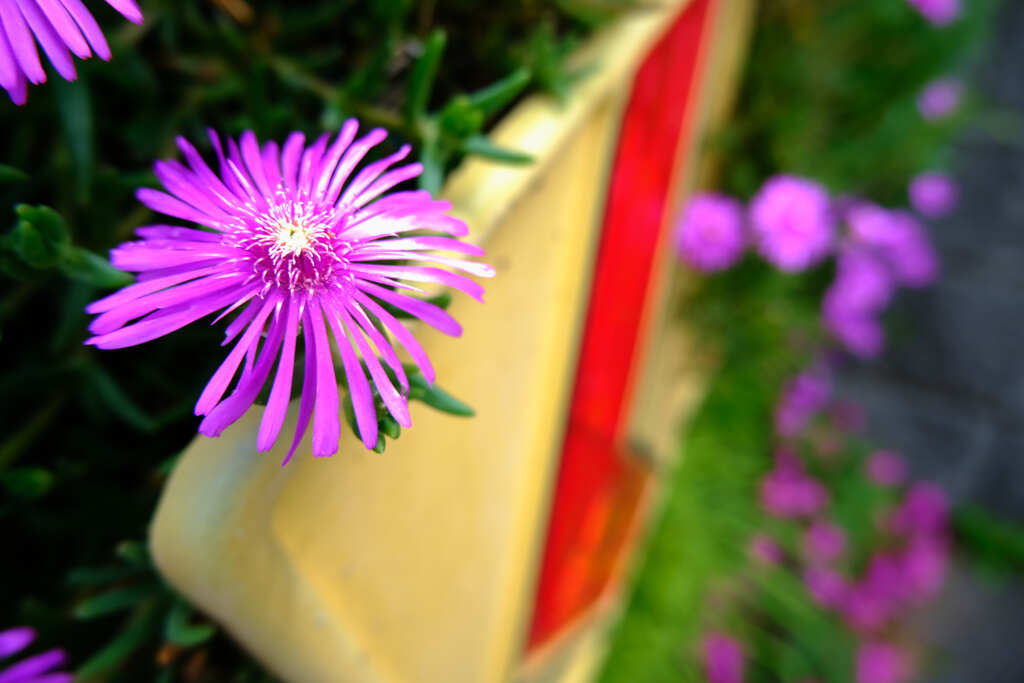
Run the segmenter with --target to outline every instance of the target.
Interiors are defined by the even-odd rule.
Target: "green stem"
[[[66,396],[61,395],[54,398],[26,424],[0,445],[0,471],[4,470],[19,458],[24,451],[36,438],[42,432],[46,429],[59,412],[66,400]]]

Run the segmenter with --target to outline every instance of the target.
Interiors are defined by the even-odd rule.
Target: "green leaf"
[[[84,201],[88,198],[94,165],[94,126],[88,86],[84,77],[72,82],[68,82],[61,79],[53,79],[52,86],[55,92],[61,129],[71,155],[75,176],[76,194],[80,201]]]
[[[524,89],[529,83],[532,77],[530,69],[520,68],[493,84],[468,95],[467,99],[471,106],[479,110],[487,116],[495,115],[504,107],[512,102]]]
[[[479,132],[483,127],[485,116],[482,110],[472,105],[469,98],[464,95],[456,95],[444,106],[438,115],[437,120],[443,139],[448,140],[452,139],[460,141]]]
[[[435,196],[440,192],[444,178],[448,154],[441,149],[437,141],[429,141],[422,147],[420,161],[423,167],[423,171],[419,178],[419,187]]]
[[[83,567],[74,569],[68,573],[65,582],[71,586],[89,586],[111,584],[137,575],[144,571],[144,567],[119,565],[104,567]]]
[[[379,432],[377,441],[372,450],[377,453],[380,454],[384,453],[386,449],[386,442],[385,435],[381,432]]]
[[[20,204],[15,207],[16,214],[23,220],[33,225],[41,234],[49,242],[58,250],[67,247],[71,241],[69,229],[63,217],[49,206],[32,206],[25,204]]]
[[[57,263],[59,256],[59,250],[53,243],[46,239],[45,235],[31,223],[21,220],[10,235],[10,243],[14,250],[23,261],[34,268],[43,269],[52,267]]]
[[[71,246],[65,253],[58,266],[62,273],[70,278],[90,284],[103,289],[113,289],[123,287],[133,282],[132,276],[115,268],[105,259],[85,249]]]
[[[113,641],[83,664],[76,672],[76,679],[87,679],[114,669],[136,650],[145,643],[150,636],[155,634],[159,625],[159,612],[155,603],[144,607],[135,613],[126,626]]]
[[[137,566],[146,567],[150,566],[148,551],[144,543],[137,541],[123,541],[115,547],[115,554],[120,558],[127,562]]]
[[[0,481],[9,494],[15,497],[30,500],[41,497],[52,489],[54,482],[54,475],[47,470],[40,468],[18,468],[0,474]]]
[[[474,135],[464,140],[462,148],[463,152],[510,164],[530,164],[535,160],[530,155],[501,147],[496,145],[485,135]]]
[[[189,623],[193,612],[188,604],[179,600],[173,605],[168,614],[165,624],[165,637],[168,642],[184,647],[194,647],[207,641],[215,635],[216,629],[212,624],[193,625]]]
[[[408,87],[406,105],[406,118],[410,123],[415,124],[425,115],[439,66],[446,42],[446,33],[441,29],[436,29],[428,38],[425,43],[423,52],[413,67]]]
[[[73,612],[73,616],[77,619],[87,620],[102,616],[129,608],[144,600],[151,597],[160,590],[159,584],[147,583],[113,590],[88,599],[77,606]]]
[[[401,427],[393,417],[389,414],[386,414],[380,417],[379,422],[381,433],[392,439],[396,439],[400,437],[401,433]]]
[[[418,400],[436,409],[456,416],[471,417],[475,415],[475,411],[466,404],[452,396],[435,384],[431,387],[417,370],[409,373],[411,399]]]
[[[6,183],[21,182],[29,179],[29,175],[19,169],[8,165],[0,164],[0,183]]]

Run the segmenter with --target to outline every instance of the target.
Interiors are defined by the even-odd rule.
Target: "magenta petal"
[[[313,434],[312,449],[315,457],[327,457],[337,452],[340,434],[339,407],[339,398],[329,340],[324,323],[324,314],[317,299],[310,299],[307,317],[311,329],[306,329],[306,334],[312,333],[316,366],[316,399],[313,422]],[[343,359],[348,375],[348,365],[343,352]],[[357,418],[360,407],[356,406]]]
[[[301,305],[294,301],[288,307],[283,346],[280,355],[276,374],[260,424],[257,440],[257,448],[261,451],[269,450],[278,437],[284,421],[291,394],[298,326]]]
[[[263,160],[255,134],[247,129],[241,137],[241,154],[249,173],[254,180],[262,196],[268,197],[273,195],[273,189],[267,179],[264,170]]]
[[[375,386],[389,412],[402,427],[411,427],[411,422],[406,401],[394,387],[381,365],[375,353],[352,320],[343,310],[339,309],[342,324],[350,336],[354,340],[365,363]],[[336,338],[340,339],[339,334],[343,331],[332,325]]]
[[[35,639],[36,635],[34,629],[27,627],[16,627],[0,632],[0,658],[5,658],[20,651],[26,647]]]
[[[293,191],[297,190],[298,186],[297,182],[299,163],[304,148],[305,136],[301,133],[295,132],[288,137],[284,145],[282,153],[282,178],[286,188]]]
[[[36,0],[39,7],[46,16],[63,43],[77,56],[84,59],[90,57],[92,53],[85,38],[80,29],[62,2],[58,0]]]
[[[17,0],[23,16],[51,62],[59,74],[66,80],[71,81],[75,80],[77,76],[71,55],[64,41],[60,38],[47,18],[41,11],[35,0]]]
[[[481,302],[484,290],[481,285],[467,278],[438,268],[415,266],[374,265],[361,263],[351,265],[350,269],[357,277],[363,275],[376,275],[415,282],[432,283],[445,285],[466,293]]]
[[[371,449],[376,445],[378,436],[378,426],[372,393],[364,371],[351,346],[351,342],[339,324],[337,312],[329,307],[324,310],[334,334],[336,344],[342,359],[350,397],[352,402],[358,428],[362,441],[367,448]]]
[[[138,298],[180,283],[217,272],[221,266],[209,266],[205,268],[189,271],[130,285],[113,294],[89,304],[85,310],[91,314],[101,313]]]
[[[258,314],[232,350],[211,378],[195,405],[195,415],[206,415],[220,400],[237,371],[238,367],[249,347],[256,343],[263,331],[267,319],[273,311],[280,299],[276,297],[265,299]]]
[[[263,147],[261,154],[262,162],[267,181],[274,190],[277,191],[282,182],[280,164],[280,153],[277,143],[273,141],[268,141]]]
[[[403,324],[372,299],[361,292],[354,292],[353,298],[381,321],[388,330],[408,352],[424,376],[428,383],[433,383],[435,376],[434,369],[421,345]]]
[[[409,383],[404,369],[393,347],[377,328],[358,304],[352,300],[343,304],[335,300],[335,305],[340,308],[344,306],[345,310],[350,314],[364,334],[368,336],[380,354],[388,365],[395,373],[404,392],[409,392]]]
[[[313,198],[318,201],[322,201],[333,174],[342,155],[353,141],[358,130],[358,122],[354,119],[350,119],[345,122],[336,139],[326,153],[319,167],[315,173],[316,183],[313,194]]]
[[[136,24],[141,24],[143,21],[143,16],[140,9],[134,0],[107,0],[105,1],[130,21]]]
[[[96,55],[105,61],[111,59],[111,51],[103,34],[95,19],[80,0],[59,0],[68,11],[77,24]]]
[[[5,31],[16,60],[24,73],[32,83],[41,83],[46,80],[46,76],[38,56],[35,46],[35,42],[22,14],[15,3],[9,0],[0,3],[0,23]]]
[[[300,164],[298,188],[300,196],[309,196],[312,191],[312,185],[315,179],[314,176],[322,158],[330,135],[324,132],[316,141],[313,145],[307,148],[302,157]]]
[[[62,650],[54,649],[24,660],[0,672],[0,683],[31,683],[39,676],[46,673],[63,664],[66,660],[65,654]]]
[[[384,174],[375,182],[353,200],[352,204],[357,207],[365,205],[375,199],[388,190],[406,181],[420,176],[423,171],[423,165],[417,162],[395,169]]]
[[[305,353],[302,392],[295,433],[290,449],[282,462],[282,466],[288,463],[307,430],[314,406],[316,390],[316,364],[313,337],[307,332],[311,329],[310,314],[308,306],[303,314],[304,333],[303,333]]]
[[[408,144],[401,146],[396,152],[370,164],[363,168],[348,185],[337,202],[342,205],[356,205],[355,200],[391,166],[395,163],[405,158],[412,149]]]
[[[365,136],[351,145],[338,165],[327,191],[325,201],[333,204],[337,201],[344,184],[357,164],[363,159],[370,149],[386,139],[388,133],[383,129],[377,128],[372,130]]]

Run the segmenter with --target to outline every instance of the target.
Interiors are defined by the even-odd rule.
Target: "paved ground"
[[[940,481],[956,500],[976,503],[1024,523],[1024,128],[1012,144],[979,132],[972,133],[957,147],[955,169],[963,194],[956,214],[934,225],[934,234],[943,256],[944,274],[939,284],[927,292],[908,295],[897,304],[898,329],[886,357],[875,366],[851,369],[844,378],[845,392],[866,407],[871,435],[880,443],[904,451],[915,477]],[[963,570],[952,580],[949,593],[928,627],[943,653],[925,679],[935,683],[1024,683],[1024,660],[1018,651],[1024,632],[1024,581],[998,581]],[[999,25],[997,46],[980,66],[976,86],[987,99],[1024,115],[1024,1],[1007,0]]]

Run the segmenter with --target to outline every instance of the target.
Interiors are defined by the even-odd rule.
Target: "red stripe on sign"
[[[629,392],[641,346],[642,326],[671,196],[676,160],[687,157],[679,142],[695,107],[703,41],[709,13],[716,0],[693,0],[652,50],[638,71],[624,117],[609,190],[603,232],[597,258],[566,437],[562,455],[528,643],[530,649],[544,643],[578,617],[604,593],[615,572],[649,476],[647,470],[629,455],[624,433],[629,413]]]

